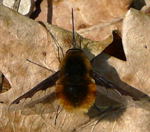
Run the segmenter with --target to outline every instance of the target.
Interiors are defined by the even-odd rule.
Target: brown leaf
[[[82,0],[70,0],[72,1],[64,0],[52,0],[54,1],[48,0],[49,4],[48,5],[46,0],[43,0],[41,4],[39,5],[41,9],[41,11],[36,19],[40,21],[49,22],[60,27],[62,27],[65,29],[71,30],[72,29],[71,20],[70,21],[71,15],[71,8],[75,9],[74,10],[75,18],[75,28],[79,34],[80,33],[83,36],[90,39],[95,40],[104,40],[104,38],[106,38],[111,34],[112,30],[117,29],[121,30],[122,20],[125,14],[133,1],[133,0]]]
[[[97,124],[97,118],[101,120],[101,116],[93,119],[94,123],[86,124],[84,128],[82,124],[88,121],[89,118],[85,115],[73,114],[62,111],[57,118],[56,126],[54,125],[56,113],[45,114],[37,115],[24,116],[19,112],[9,112],[4,108],[8,108],[6,104],[11,102],[14,99],[30,89],[51,74],[50,72],[26,61],[26,59],[32,60],[53,70],[57,70],[59,63],[57,57],[57,50],[53,41],[46,30],[41,25],[36,22],[19,15],[15,12],[11,11],[4,7],[0,6],[0,41],[1,39],[0,47],[0,68],[10,83],[12,88],[8,91],[0,95],[0,99],[5,103],[0,105],[1,116],[0,121],[0,131],[4,132],[11,131],[43,131],[73,131],[75,128],[79,131],[108,131],[114,131],[125,132],[130,131],[143,132],[149,132],[150,128],[150,118],[149,102],[143,100],[142,102],[138,101],[134,101],[128,97],[125,98],[128,104],[126,110],[123,114],[119,111],[108,111],[106,117]],[[147,16],[134,10],[129,10],[124,21],[123,34],[124,49],[127,56],[127,62],[122,61],[103,53],[99,56],[95,62],[96,69],[104,76],[108,79],[113,81],[122,88],[129,91],[139,98],[143,96],[143,93],[138,91],[136,93],[136,88],[148,94],[149,94],[149,56],[149,22],[149,16]],[[108,104],[105,102],[106,98],[101,95],[101,101],[104,97],[103,105],[117,104],[108,100]],[[64,43],[61,39],[65,37],[57,36],[57,33],[61,33],[61,31],[56,32],[56,38],[61,40],[57,40]],[[41,94],[45,95],[45,93],[37,93],[33,99],[37,100]],[[109,96],[108,92],[112,95],[112,92],[106,91],[98,87],[97,88],[106,92],[100,92]],[[47,91],[47,94],[55,89],[53,88]],[[96,56],[98,51],[93,53]],[[64,49],[68,49],[64,45]]]
[[[79,125],[89,119],[87,115],[79,115],[67,113],[64,111],[61,112],[57,120],[56,126],[54,125],[56,113],[44,114],[42,108],[44,104],[39,104],[43,98],[38,96],[44,96],[54,91],[54,87],[53,87],[47,91],[41,92],[36,93],[33,98],[22,101],[23,107],[27,110],[24,112],[30,112],[27,107],[31,106],[33,101],[34,102],[38,101],[39,105],[35,105],[36,108],[31,108],[31,112],[41,113],[41,115],[37,115],[25,116],[21,115],[20,111],[11,112],[7,110],[8,104],[21,95],[30,89],[48,76],[52,74],[51,72],[44,69],[38,66],[28,62],[26,59],[29,59],[50,69],[57,71],[59,64],[58,60],[57,55],[58,50],[54,41],[50,35],[44,27],[38,23],[25,17],[20,15],[14,11],[0,5],[0,28],[1,26],[0,35],[1,39],[0,48],[0,69],[11,84],[11,89],[4,93],[0,94],[0,100],[4,103],[0,105],[2,114],[0,119],[1,125],[0,131],[12,131],[13,127],[17,131],[46,131],[47,128],[52,131],[56,131],[62,130],[71,131]],[[81,41],[83,49],[89,49],[93,56],[92,57],[97,55],[105,49],[113,40],[112,34],[106,41],[98,42],[92,41],[88,39],[83,38],[77,35],[77,41]],[[71,33],[55,26],[51,26],[49,28],[56,38],[60,44],[63,44],[64,49],[64,53],[71,46],[70,41]],[[48,106],[51,112],[53,106]],[[72,127],[70,124],[68,127],[68,123],[72,124]],[[67,46],[64,44],[68,44]]]

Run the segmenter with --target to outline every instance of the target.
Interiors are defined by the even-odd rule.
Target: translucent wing
[[[11,103],[8,109],[10,111],[22,110],[21,111],[21,113],[26,115],[37,114],[42,114],[56,111],[54,106],[53,103],[54,102],[56,98],[55,97],[55,92],[52,92],[52,91],[51,87],[56,84],[55,83],[59,77],[59,71],[58,71],[41,82],[34,87],[30,90],[21,96],[19,97]]]
[[[49,87],[53,86],[59,77],[59,71],[55,73],[44,80],[30,90],[21,96],[19,97],[10,104],[18,104],[22,99],[26,98],[30,98],[37,92],[41,90],[45,90]]]
[[[25,115],[42,114],[46,113],[55,112],[56,110],[56,108],[54,106],[54,102],[56,98],[55,96],[55,92],[49,92],[51,93],[40,91],[39,91],[30,98],[26,98],[25,100],[25,98],[21,100],[20,101],[18,104],[12,104],[8,107],[8,111],[16,111],[21,110],[21,113]]]
[[[131,93],[121,88],[115,84],[101,76],[99,73],[94,71],[93,73],[93,77],[97,85],[99,85],[105,87],[107,89],[112,89],[116,90],[121,94],[123,95],[132,97],[134,100],[140,100],[141,97],[143,98],[147,98],[148,100],[148,97],[150,101],[150,97],[146,94],[142,92],[141,91],[141,95],[143,95],[139,98],[136,96],[135,96]]]
[[[93,72],[93,76],[95,81],[97,85],[99,85],[103,86],[108,89],[117,89],[121,94],[125,95],[129,95],[131,94],[126,91],[120,88],[116,85],[110,81],[107,80],[103,77],[97,72]]]

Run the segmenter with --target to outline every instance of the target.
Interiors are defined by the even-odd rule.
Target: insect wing
[[[33,88],[21,96],[19,97],[10,104],[18,104],[20,101],[21,100],[25,98],[30,98],[37,92],[41,90],[45,90],[50,87],[53,86],[58,79],[59,77],[59,71],[55,73],[44,80]]]
[[[135,100],[139,100],[135,97],[133,97],[134,96],[130,93],[121,88],[110,81],[109,81],[103,77],[97,72],[94,71],[93,73],[93,77],[95,81],[96,84],[104,87],[107,89],[112,89],[116,90],[121,94],[123,95],[130,96],[134,98]]]
[[[19,104],[12,104],[8,107],[8,111],[12,111],[21,110],[21,113],[25,115],[41,114],[48,113],[56,111],[55,107],[54,106],[54,102],[56,98],[55,99],[55,94],[54,92],[50,93],[46,92],[48,93],[41,91],[39,91],[30,98],[25,99],[25,98],[20,101]],[[35,97],[33,96],[37,96],[37,98]]]
[[[8,109],[8,111],[22,110],[21,111],[22,113],[26,115],[34,114],[47,113],[55,111],[55,109],[53,103],[55,100],[55,92],[52,92],[51,87],[56,84],[55,83],[59,77],[59,71],[54,74],[50,76],[38,84],[33,88],[21,96],[19,97],[11,103]]]

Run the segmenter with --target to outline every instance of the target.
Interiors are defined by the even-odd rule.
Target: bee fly
[[[60,65],[60,70],[55,73],[51,76],[46,79],[30,90],[26,93],[15,100],[10,104],[18,104],[23,98],[27,98],[31,97],[37,92],[40,90],[45,90],[49,87],[56,85],[56,89],[55,94],[56,92],[56,97],[59,101],[60,104],[68,111],[75,111],[88,112],[89,108],[94,104],[96,97],[96,85],[98,85],[102,86],[106,88],[112,88],[116,89],[122,94],[129,95],[129,93],[118,87],[114,84],[104,78],[99,74],[93,70],[91,63],[93,61],[90,61],[81,48],[77,48],[77,44],[75,38],[74,22],[73,9],[72,12],[72,31],[73,29],[72,38],[72,42],[73,48],[69,49],[66,53]]]

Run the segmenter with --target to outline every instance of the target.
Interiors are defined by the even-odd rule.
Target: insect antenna
[[[75,33],[74,20],[74,16],[73,7],[72,9],[72,40],[73,48],[77,48],[76,40],[75,37]]]

